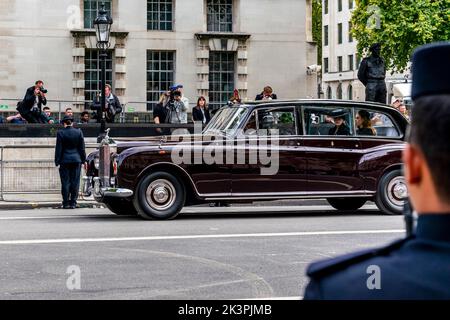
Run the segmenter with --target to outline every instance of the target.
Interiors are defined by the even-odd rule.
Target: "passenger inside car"
[[[365,110],[359,110],[356,115],[355,122],[357,128],[356,130],[356,134],[359,135],[370,136],[374,136],[378,133],[376,131],[372,126],[372,125],[369,112]]]
[[[350,127],[346,124],[345,117],[347,113],[345,110],[341,110],[337,109],[339,110],[335,110],[330,114],[333,118],[335,126],[330,129],[328,133],[328,135],[351,135]]]

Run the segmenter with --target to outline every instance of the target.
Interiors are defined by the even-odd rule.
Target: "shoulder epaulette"
[[[412,239],[414,237],[410,237],[395,241],[387,246],[378,248],[368,249],[336,257],[336,258],[324,260],[313,263],[309,265],[306,272],[308,276],[313,277],[321,277],[340,270],[352,265],[366,260],[378,256],[382,256],[387,254],[401,247],[406,242]]]

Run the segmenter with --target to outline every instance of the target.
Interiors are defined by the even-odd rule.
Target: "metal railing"
[[[149,123],[153,121],[153,111],[147,111],[147,102],[141,102],[133,101],[122,104],[122,113],[116,117],[116,122],[121,123]],[[63,118],[66,108],[69,107],[73,108],[74,114],[78,114],[84,111],[94,112],[88,106],[93,102],[82,100],[78,101],[68,100],[59,100],[47,99],[47,106],[50,107],[51,111],[54,116],[55,120],[59,121]],[[0,115],[3,113],[17,113],[16,104],[23,99],[5,98],[0,98]],[[56,104],[58,108],[54,108]]]
[[[53,156],[55,145],[0,145],[0,201],[5,201],[4,195],[9,194],[58,194],[61,188],[59,174],[58,170],[55,166]],[[32,155],[33,150],[40,150],[39,154],[43,154],[44,158],[34,159],[24,159],[25,150],[31,150],[28,154]],[[87,154],[97,148],[99,144],[93,143],[86,144]]]

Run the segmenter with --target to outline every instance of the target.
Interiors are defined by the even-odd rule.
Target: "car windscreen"
[[[214,134],[233,135],[239,127],[241,123],[245,118],[248,112],[248,109],[244,107],[228,107],[219,110],[214,116],[205,128],[203,133],[208,134]]]

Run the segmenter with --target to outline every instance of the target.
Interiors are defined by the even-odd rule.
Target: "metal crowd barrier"
[[[54,163],[53,154],[55,146],[49,145],[0,145],[0,201],[5,201],[4,195],[9,194],[58,194],[61,188],[60,183],[59,173]],[[18,159],[17,156],[7,156],[8,150],[47,150],[47,155],[41,159]],[[86,143],[86,152],[89,153],[99,146],[95,143]]]

